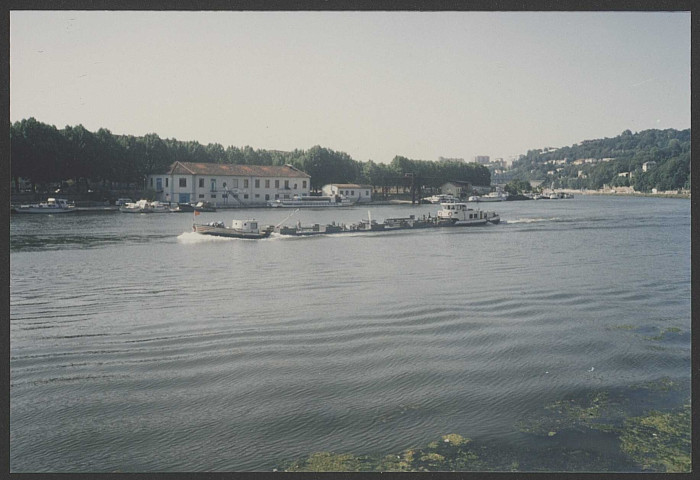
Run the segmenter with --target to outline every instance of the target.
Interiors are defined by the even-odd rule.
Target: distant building
[[[642,168],[643,172],[647,172],[649,170],[653,168],[657,165],[657,162],[653,161],[651,161],[643,163]]]
[[[265,166],[183,162],[175,162],[167,173],[151,174],[146,177],[147,187],[156,190],[156,199],[163,202],[194,203],[204,200],[218,206],[263,205],[270,200],[292,198],[293,195],[308,195],[310,188],[310,175],[290,165],[280,166]]]
[[[465,163],[465,162],[464,158],[449,158],[440,156],[438,159],[439,162],[454,162]]]
[[[473,161],[477,163],[484,164],[486,164],[490,162],[490,157],[488,156],[475,156]]]
[[[354,184],[327,184],[322,187],[322,193],[329,196],[334,195],[343,195],[351,201],[361,203],[371,202],[372,198],[372,186],[368,185]]]

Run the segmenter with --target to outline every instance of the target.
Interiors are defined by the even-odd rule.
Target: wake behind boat
[[[261,229],[257,221],[253,220],[233,220],[230,227],[226,227],[223,221],[214,222],[210,222],[206,224],[193,224],[193,231],[200,234],[205,235],[233,238],[254,239],[268,238],[275,227],[267,226]]]

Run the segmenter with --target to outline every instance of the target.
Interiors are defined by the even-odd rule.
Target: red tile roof
[[[245,176],[256,177],[281,177],[310,178],[310,175],[290,165],[280,166],[242,165],[227,164],[207,163],[179,162],[173,164],[170,169],[169,174],[191,175]]]

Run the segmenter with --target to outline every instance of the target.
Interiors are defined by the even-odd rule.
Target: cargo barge
[[[281,235],[294,236],[305,236],[373,231],[387,231],[432,228],[474,226],[500,223],[500,216],[495,212],[490,212],[469,208],[466,203],[452,202],[441,203],[442,208],[438,211],[437,216],[424,215],[418,218],[414,215],[407,217],[385,219],[383,223],[378,223],[370,218],[357,223],[347,225],[333,223],[324,225],[318,224],[304,226],[299,222],[294,226],[278,226],[274,230]]]

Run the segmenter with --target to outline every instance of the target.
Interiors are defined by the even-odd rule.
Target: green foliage
[[[421,448],[412,448],[380,458],[371,456],[320,452],[289,464],[286,471],[324,472],[331,471],[427,472],[432,471],[570,471],[611,471],[620,467],[619,460],[585,448],[569,448],[558,439],[574,432],[590,435],[595,434],[617,439],[620,454],[630,469],[661,472],[691,472],[691,411],[689,401],[680,408],[672,406],[664,411],[652,409],[641,413],[630,414],[637,406],[640,396],[652,404],[658,401],[665,402],[680,392],[682,385],[668,378],[661,379],[633,386],[631,391],[595,391],[553,402],[543,407],[543,415],[520,422],[518,426],[522,432],[542,437],[544,442],[553,447],[543,450],[539,447],[520,446],[513,448],[501,445],[496,450],[488,444],[479,444],[456,433],[447,434]]]
[[[423,449],[408,449],[399,454],[388,455],[378,460],[367,456],[356,456],[349,454],[339,454],[327,452],[314,453],[306,459],[293,462],[284,470],[294,472],[362,471],[403,472],[436,471],[455,471],[474,470],[478,469],[478,456],[471,448],[470,439],[454,433],[442,436],[441,440],[431,442]]]
[[[72,179],[86,190],[91,182],[112,182],[140,184],[145,175],[167,171],[168,167],[176,161],[202,163],[261,165],[278,165],[290,164],[311,175],[311,189],[318,190],[327,183],[362,183],[382,188],[386,192],[392,187],[406,187],[412,183],[405,175],[410,173],[417,187],[437,188],[449,180],[460,180],[482,185],[490,185],[490,172],[482,165],[453,162],[433,162],[396,157],[390,165],[356,161],[347,154],[316,146],[306,150],[295,150],[291,152],[256,150],[251,147],[224,147],[218,143],[203,145],[195,141],[180,141],[173,139],[162,139],[154,132],[141,137],[114,135],[104,128],[93,134],[81,125],[60,130],[31,118],[10,125],[12,173],[16,183],[20,176],[40,184],[63,182]]]
[[[686,404],[682,409],[665,413],[653,411],[644,416],[630,418],[625,420],[624,428],[620,438],[622,450],[629,455],[646,470],[674,473],[691,471],[691,433],[690,404]]]
[[[544,179],[547,185],[556,180],[558,186],[572,188],[586,188],[599,189],[605,184],[612,186],[632,186],[638,191],[649,191],[653,188],[660,190],[672,190],[690,187],[690,156],[691,150],[690,129],[680,131],[672,129],[665,130],[647,130],[636,133],[627,130],[617,137],[586,141],[567,147],[549,150],[531,150],[513,165],[514,173],[528,179]],[[643,164],[650,161],[656,162],[656,166],[644,173]],[[592,159],[591,163],[574,164],[575,161]],[[562,169],[553,175],[547,172]],[[618,176],[625,172],[629,176]]]
[[[308,459],[293,463],[287,469],[287,471],[296,472],[339,472],[343,471],[354,472],[364,470],[363,466],[364,462],[358,457],[348,454],[338,454],[330,452],[319,452],[311,455]]]
[[[505,186],[504,189],[508,194],[513,195],[519,195],[525,192],[531,192],[532,188],[529,182],[525,180],[518,179],[514,179]]]

